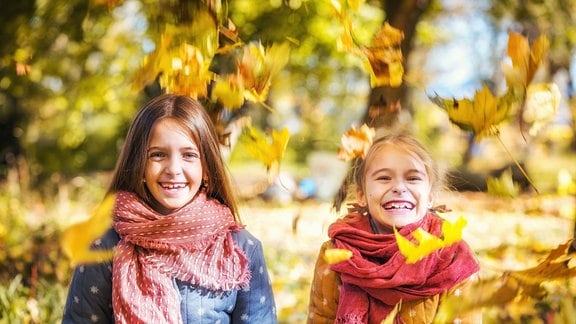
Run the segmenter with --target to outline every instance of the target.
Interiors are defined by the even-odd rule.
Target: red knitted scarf
[[[370,217],[354,213],[330,225],[329,236],[333,239],[335,247],[351,250],[354,255],[347,261],[334,264],[330,268],[339,273],[342,281],[336,323],[380,323],[391,311],[398,302],[418,299],[442,293],[464,280],[479,270],[479,266],[472,252],[465,242],[461,241],[431,254],[414,264],[407,264],[404,257],[399,251],[394,234],[374,234],[370,225]],[[441,236],[442,219],[429,212],[421,221],[399,229],[399,233],[408,238],[414,240],[411,233],[419,227],[436,236]]]
[[[231,232],[240,229],[241,225],[236,222],[228,207],[214,200],[208,200],[204,192],[200,192],[193,201],[181,209],[169,215],[162,215],[157,213],[135,195],[127,192],[118,192],[116,198],[116,202],[113,213],[114,227],[121,239],[117,246],[113,263],[112,296],[116,323],[181,323],[180,296],[173,282],[174,278],[202,287],[211,291],[223,291],[243,288],[248,285],[250,274],[247,259],[242,250],[234,243]]]

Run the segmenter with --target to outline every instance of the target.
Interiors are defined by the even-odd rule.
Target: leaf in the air
[[[284,155],[290,135],[290,133],[287,128],[284,128],[279,131],[275,130],[272,130],[271,141],[261,132],[253,127],[247,127],[246,131],[243,135],[242,138],[245,150],[254,158],[262,162],[266,167],[269,176],[269,180],[275,179],[279,171],[279,167]]]
[[[554,120],[560,104],[561,94],[557,85],[553,83],[540,83],[536,84],[529,84],[526,95],[526,105],[522,117],[525,122],[530,125],[529,134],[534,136],[547,124]]]
[[[549,39],[543,34],[534,41],[531,49],[528,39],[520,34],[510,31],[509,36],[507,54],[511,61],[511,66],[507,65],[503,66],[504,72],[508,87],[512,88],[516,87],[525,88],[530,84],[535,74],[547,55],[549,47]]]
[[[402,31],[393,27],[386,22],[377,33],[369,47],[363,47],[362,52],[365,57],[365,66],[370,73],[371,77],[371,87],[387,86],[396,87],[401,85],[404,73],[404,69],[402,64],[403,60],[403,55],[401,49],[401,45],[404,35]]]
[[[115,195],[108,195],[87,220],[72,225],[65,230],[61,238],[61,245],[64,252],[69,258],[73,266],[75,264],[101,262],[111,259],[113,256],[113,250],[95,250],[90,248],[92,243],[106,232],[110,227],[112,223],[112,210],[114,206],[115,199]]]
[[[338,159],[345,161],[349,161],[355,158],[363,158],[372,144],[375,134],[375,130],[364,123],[358,130],[353,126],[345,133],[341,136],[341,145],[338,152]]]
[[[512,172],[510,168],[502,173],[499,177],[487,177],[486,181],[488,193],[494,196],[506,197],[510,198],[518,196],[520,189],[518,185],[513,181],[512,176]]]
[[[222,103],[227,109],[232,110],[242,107],[245,101],[244,96],[244,90],[240,82],[236,82],[234,81],[239,80],[231,75],[226,79],[217,79],[212,89],[211,94],[212,98]]]
[[[406,259],[406,263],[411,264],[415,263],[437,250],[447,247],[461,240],[462,238],[462,231],[466,224],[466,220],[462,217],[459,217],[454,223],[444,220],[442,227],[442,237],[438,237],[427,232],[421,228],[417,228],[412,234],[414,238],[415,242],[401,235],[395,227],[394,232],[400,252]]]
[[[573,242],[573,238],[555,248],[549,254],[544,260],[534,267],[528,269],[510,272],[511,275],[527,283],[538,284],[545,281],[562,280],[576,277],[576,252],[571,251],[570,248]]]
[[[350,250],[337,248],[330,248],[325,250],[323,257],[326,262],[330,264],[333,264],[348,260],[352,257],[352,253]]]
[[[192,45],[184,43],[177,49],[169,53],[170,56],[171,66],[162,68],[159,82],[161,87],[168,93],[187,95],[193,98],[206,97],[207,93],[207,86],[213,78],[213,74],[210,70],[210,60],[206,60],[200,50],[196,47]]]
[[[241,61],[239,62],[238,69],[241,76],[245,91],[244,97],[252,102],[265,103],[272,80],[288,62],[290,51],[289,43],[285,42],[281,44],[274,44],[266,48],[260,43],[252,43],[245,47]]]
[[[451,99],[443,98],[438,96],[430,97],[430,100],[446,111],[451,122],[463,130],[474,132],[479,140],[484,137],[492,135],[498,134],[498,125],[509,118],[509,113],[513,105],[517,100],[516,95],[514,91],[509,91],[501,97],[495,97],[485,83],[481,90],[476,91],[473,99],[463,98],[465,99]]]

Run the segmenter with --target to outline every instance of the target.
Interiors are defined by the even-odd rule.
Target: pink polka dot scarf
[[[248,262],[242,250],[234,242],[230,232],[240,229],[241,225],[236,222],[228,207],[214,200],[208,200],[204,192],[200,192],[192,202],[181,209],[169,215],[158,214],[134,194],[126,192],[118,192],[116,198],[116,202],[113,213],[114,227],[121,239],[117,246],[113,264],[112,299],[116,323],[181,323],[180,294],[174,286],[173,277],[212,291],[225,291],[247,287],[250,277]]]

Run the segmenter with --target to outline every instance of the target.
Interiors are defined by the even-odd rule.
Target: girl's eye
[[[155,152],[150,152],[148,156],[150,159],[154,159],[157,160],[162,158],[166,156],[167,155],[162,152],[158,151],[153,151]]]
[[[183,153],[183,158],[187,160],[191,160],[199,158],[199,154],[196,152],[185,152],[187,153]]]
[[[378,179],[376,180],[381,181],[388,181],[392,178],[389,176],[380,176],[376,178]]]
[[[408,181],[409,181],[413,182],[422,180],[421,177],[415,176],[410,176],[412,177],[408,177]]]

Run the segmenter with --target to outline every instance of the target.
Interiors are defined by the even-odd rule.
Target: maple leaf
[[[90,248],[93,242],[105,233],[112,223],[112,219],[111,215],[115,200],[115,195],[108,195],[96,209],[88,219],[70,226],[63,233],[61,240],[61,245],[64,252],[70,259],[72,265],[87,263],[102,262],[113,258],[113,250],[95,250]]]
[[[338,159],[345,161],[349,161],[355,158],[363,158],[372,144],[375,134],[375,130],[369,127],[365,123],[358,130],[353,126],[345,133],[342,135],[341,142],[341,146],[338,152]]]
[[[287,128],[284,128],[279,131],[273,130],[271,135],[272,139],[270,142],[263,133],[252,127],[248,127],[246,132],[243,137],[243,143],[246,150],[252,157],[260,161],[265,165],[268,172],[269,181],[273,181],[279,173],[279,169],[280,163],[284,155],[287,144],[290,137],[290,134]]]
[[[248,100],[262,104],[265,103],[272,80],[288,62],[290,49],[289,44],[285,42],[281,44],[274,44],[268,48],[264,48],[261,43],[252,43],[245,47],[242,58],[238,65],[238,69],[244,85],[245,92],[244,96]]]
[[[351,251],[347,249],[331,248],[325,250],[323,257],[326,262],[330,264],[333,264],[348,260],[352,257],[352,251]]]
[[[196,47],[192,45],[184,43],[175,51],[170,53],[171,61],[171,68],[163,67],[159,82],[161,87],[168,93],[187,95],[193,98],[203,97],[207,97],[207,86],[213,78],[213,73],[209,70],[210,66],[210,61],[205,59],[201,51]]]
[[[242,107],[245,101],[244,94],[244,89],[239,78],[235,78],[232,76],[230,76],[226,79],[217,79],[211,92],[212,99],[214,99],[220,102],[228,109],[233,110]]]
[[[510,91],[500,97],[495,97],[485,83],[481,90],[476,91],[473,99],[463,98],[465,99],[448,99],[437,96],[430,97],[431,101],[446,111],[451,122],[463,130],[472,132],[476,134],[478,140],[486,136],[498,134],[498,125],[509,118],[509,113],[513,105],[517,100],[516,92]]]
[[[576,277],[576,253],[570,251],[570,246],[572,245],[573,239],[571,239],[552,250],[544,260],[534,267],[523,270],[509,272],[509,274],[525,282],[539,285],[543,282],[548,281],[568,279]]]
[[[404,36],[402,31],[393,27],[386,22],[380,29],[372,41],[371,47],[362,47],[361,50],[365,57],[365,66],[370,73],[372,87],[385,86],[397,87],[401,85],[404,72],[402,63],[403,57],[400,46]]]
[[[543,34],[533,42],[531,49],[528,39],[516,32],[510,31],[509,36],[507,50],[507,54],[511,61],[511,65],[504,65],[503,68],[508,87],[515,87],[526,88],[531,82],[537,70],[546,57],[549,47],[549,39]]]
[[[414,231],[411,234],[416,242],[414,243],[400,234],[396,228],[394,228],[394,232],[400,252],[406,259],[406,263],[411,264],[415,263],[435,251],[451,245],[461,240],[462,238],[462,230],[466,224],[466,220],[462,217],[460,217],[453,223],[449,222],[445,220],[442,225],[442,237],[438,237],[425,231],[421,228],[418,228]]]

